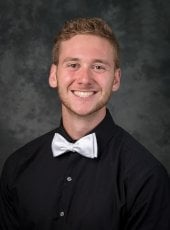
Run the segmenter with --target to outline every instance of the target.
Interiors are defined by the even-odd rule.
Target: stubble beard
[[[98,113],[101,109],[106,107],[109,100],[111,98],[112,92],[106,92],[105,96],[102,99],[102,100],[97,103],[96,104],[92,109],[84,113],[78,112],[72,107],[74,106],[71,106],[66,96],[65,98],[62,93],[58,87],[58,94],[61,104],[62,108],[62,112],[64,110],[66,111],[67,109],[68,113],[69,113],[80,118],[80,117],[83,118],[92,116],[94,113],[94,115]]]

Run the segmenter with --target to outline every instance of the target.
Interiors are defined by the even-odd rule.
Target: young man
[[[1,178],[0,191],[0,230],[23,230],[27,229],[32,230],[63,230],[170,230],[170,184],[168,176],[164,168],[149,152],[124,130],[115,124],[106,106],[111,94],[119,89],[121,73],[119,66],[119,46],[111,29],[103,20],[96,18],[81,18],[67,22],[61,30],[56,39],[53,51],[53,59],[49,79],[50,86],[57,89],[61,101],[62,119],[60,126],[56,129],[36,139],[15,152],[5,163]]]

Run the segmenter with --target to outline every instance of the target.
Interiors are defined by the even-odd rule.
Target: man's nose
[[[91,83],[93,78],[92,73],[90,69],[91,68],[86,67],[82,67],[77,73],[77,79],[79,84],[89,84]]]

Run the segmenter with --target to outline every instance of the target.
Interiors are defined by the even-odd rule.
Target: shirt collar
[[[98,148],[98,154],[100,155],[105,147],[108,143],[110,139],[111,139],[115,132],[115,126],[116,126],[108,109],[106,110],[106,114],[103,120],[93,129],[88,133],[87,134],[87,135],[91,133],[95,133],[97,138]],[[62,122],[62,118],[59,126],[56,131],[59,133],[70,142],[74,143],[75,142],[68,134],[64,128]]]

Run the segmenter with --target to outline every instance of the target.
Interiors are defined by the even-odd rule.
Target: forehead
[[[101,56],[104,58],[111,58],[113,61],[114,55],[114,49],[110,41],[105,38],[99,36],[93,35],[86,35],[82,34],[80,35],[76,35],[69,39],[61,42],[59,52],[59,58],[60,58],[72,55],[73,56],[82,57],[86,56],[87,57],[100,58]]]

